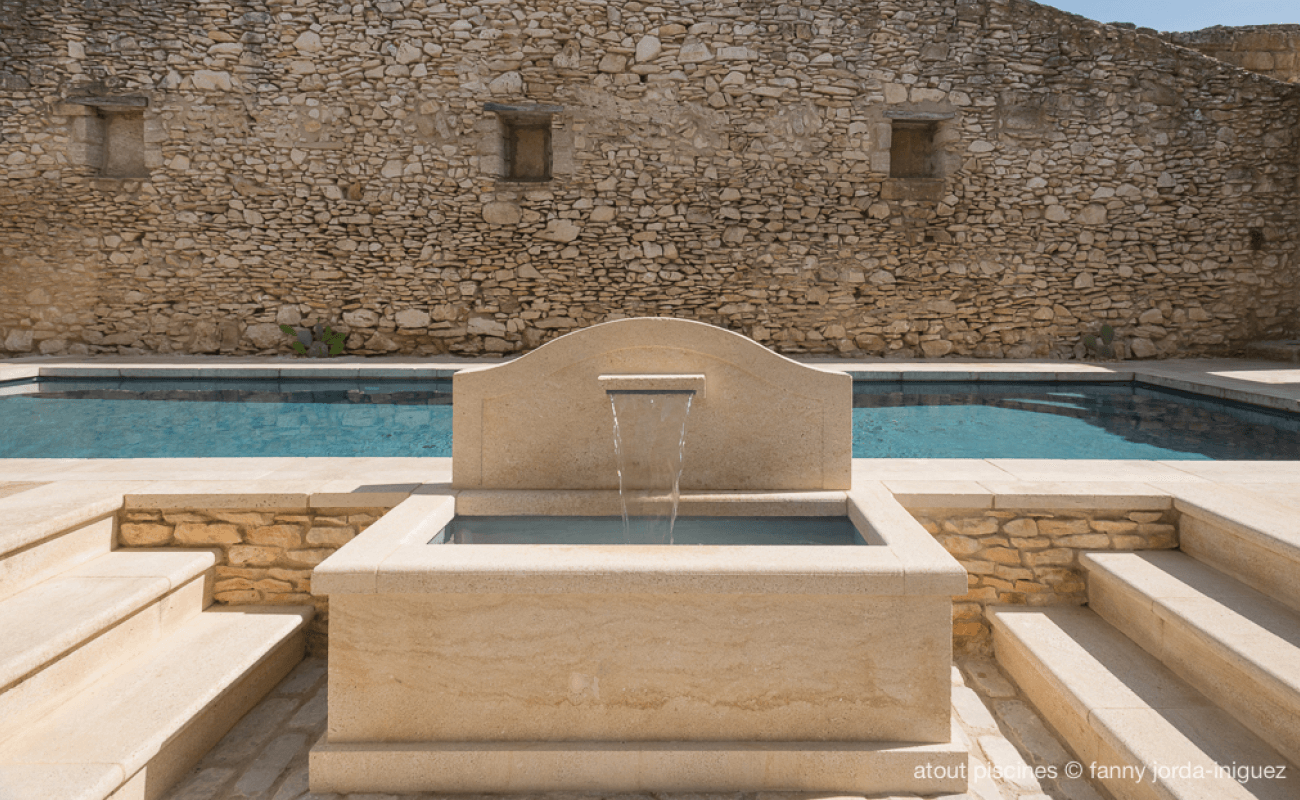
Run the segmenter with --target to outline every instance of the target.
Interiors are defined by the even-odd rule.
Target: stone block
[[[289,524],[280,524],[253,528],[248,531],[247,540],[250,544],[263,545],[287,550],[300,547],[302,543],[300,526]]]
[[[163,545],[172,542],[173,526],[159,523],[122,523],[119,532],[120,544],[127,546],[138,546],[143,547]]]
[[[1088,549],[1105,549],[1110,547],[1110,537],[1104,534],[1097,533],[1095,534],[1084,534],[1063,536],[1055,538],[1055,543],[1062,547]]]
[[[229,548],[227,557],[230,564],[238,566],[269,566],[275,563],[283,552],[279,548],[243,545],[237,545]]]
[[[988,517],[978,517],[974,518],[957,518],[943,521],[943,530],[964,536],[987,536],[998,532],[998,520]]]
[[[341,546],[354,538],[356,534],[354,529],[350,527],[312,527],[308,532],[306,538],[306,544],[325,545],[336,547]]]
[[[314,566],[322,562],[335,552],[335,548],[308,548],[289,551],[284,554],[284,560],[287,564],[306,566]]]
[[[1056,548],[1039,552],[1027,552],[1023,554],[1024,564],[1033,567],[1049,565],[1056,566],[1072,564],[1076,555],[1073,550],[1066,548]]]
[[[177,544],[194,545],[226,545],[240,543],[243,539],[238,526],[222,523],[205,523],[185,522],[176,526],[174,536]]]
[[[1054,537],[1083,534],[1088,533],[1092,530],[1089,521],[1082,519],[1043,519],[1038,521],[1038,530],[1043,535]]]

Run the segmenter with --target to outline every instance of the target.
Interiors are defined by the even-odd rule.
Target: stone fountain
[[[315,569],[313,591],[330,596],[328,730],[310,756],[312,791],[345,792],[727,791],[964,792],[967,752],[950,719],[951,596],[966,592],[966,571],[879,486],[851,487],[851,380],[845,374],[803,366],[737,334],[697,322],[631,318],[576,331],[506,364],[459,372],[454,379],[453,485],[425,487]],[[842,546],[446,544],[446,529],[455,516],[617,516],[621,512],[608,392],[691,392],[693,400],[681,478],[681,514],[696,517],[847,517],[857,540]]]

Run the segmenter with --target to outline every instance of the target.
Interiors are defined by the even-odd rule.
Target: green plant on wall
[[[1101,328],[1099,336],[1088,334],[1083,336],[1081,340],[1088,351],[1101,358],[1114,358],[1116,350],[1113,343],[1115,335],[1113,327],[1105,323]]]
[[[295,352],[312,357],[324,357],[337,355],[343,351],[346,335],[320,323],[300,330],[296,330],[287,324],[281,324],[280,329],[294,340],[290,345]]]

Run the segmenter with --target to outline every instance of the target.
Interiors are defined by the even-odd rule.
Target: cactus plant
[[[317,322],[315,325],[299,330],[285,324],[280,324],[280,329],[295,340],[289,345],[295,352],[312,357],[325,357],[339,354],[344,349],[345,333],[335,331],[330,327]]]
[[[1100,330],[1100,337],[1089,334],[1083,336],[1081,340],[1084,346],[1098,357],[1103,358],[1114,358],[1116,351],[1113,344],[1115,332],[1112,326],[1104,323]]]

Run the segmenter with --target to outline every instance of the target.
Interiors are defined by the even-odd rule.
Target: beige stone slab
[[[132,458],[128,459],[86,459],[64,469],[58,474],[61,478],[86,481],[103,480],[180,481],[187,480],[253,480],[261,478],[288,460],[283,458]]]
[[[884,480],[883,484],[894,496],[897,501],[910,511],[921,509],[985,509],[993,507],[993,493],[978,481]]]
[[[1185,516],[1196,517],[1254,545],[1274,551],[1277,555],[1294,562],[1300,562],[1300,504],[1293,503],[1289,498],[1279,498],[1259,495],[1240,487],[1223,485],[1164,486],[1173,496],[1176,508]]]
[[[397,547],[383,561],[375,576],[376,591],[387,593],[512,593],[535,594],[597,593],[822,594],[897,595],[906,592],[904,570],[893,548],[865,546],[806,547],[796,546],[546,545],[427,545],[422,543]],[[939,594],[922,585],[924,594]]]
[[[1300,461],[1167,461],[1157,462],[1211,481],[1229,483],[1300,483]]]
[[[1193,709],[1101,709],[1092,713],[1091,720],[1101,733],[1130,764],[1149,767],[1142,783],[1157,790],[1147,796],[1168,797],[1190,800],[1294,800],[1300,785],[1293,766],[1243,728],[1225,712],[1216,707]],[[1282,767],[1287,779],[1253,781],[1243,784],[1215,770],[1216,764]],[[1143,785],[1132,777],[1119,777],[1100,782],[1119,797],[1131,796]],[[1167,767],[1152,775],[1152,768]]]
[[[613,441],[613,413],[599,378],[620,375],[704,375],[708,391],[691,402],[681,476],[682,490],[846,490],[850,484],[852,387],[849,376],[810,368],[777,354],[732,331],[684,319],[646,318],[618,320],[571,332],[514,361],[496,367],[458,372],[454,378],[454,485],[458,488],[544,489],[617,489],[618,477]]]
[[[107,797],[124,782],[125,777],[119,765],[112,763],[92,764],[9,764],[0,762],[0,789],[5,797],[17,800],[28,798],[100,798]]]
[[[120,621],[33,673],[0,694],[0,718],[8,722],[0,728],[0,742],[13,736],[44,717],[82,690],[101,681],[124,663],[147,651],[162,637],[173,633],[212,602],[210,572],[195,578],[141,610]]]
[[[852,467],[855,485],[859,481],[889,481],[898,480],[921,481],[964,481],[1007,480],[1016,478],[1009,471],[988,460],[980,459],[872,459],[854,458]]]
[[[0,498],[6,497],[44,485],[46,482],[9,482],[0,482]]]
[[[1243,381],[1273,385],[1282,384],[1300,384],[1300,369],[1276,367],[1267,369],[1253,369],[1247,368],[1213,371],[1205,374],[1230,379],[1237,381]]]
[[[1144,483],[1128,481],[985,481],[980,484],[993,495],[993,508],[1009,510],[1165,510],[1172,507],[1172,498],[1163,491]]]
[[[551,595],[456,594],[331,595],[330,687],[329,730],[330,742],[382,741],[889,741],[939,742],[949,740],[950,613],[947,598],[761,594],[588,594],[575,585],[572,593]]]
[[[331,481],[320,485],[309,496],[308,502],[310,508],[349,508],[378,507],[391,508],[397,506],[423,485],[419,483],[373,483],[359,484],[355,481]]]
[[[176,748],[184,750],[192,737],[210,723],[201,716],[211,707],[219,712],[214,716],[231,725],[257,699],[254,695],[230,720],[215,701],[259,664],[268,659],[310,618],[311,608],[283,607],[272,610],[211,612],[197,616],[180,632],[155,646],[146,658],[131,663],[0,746],[0,764],[117,764],[129,776],[160,758],[171,763]],[[271,680],[273,685],[293,664],[289,663]]]
[[[408,544],[423,546],[450,522],[455,512],[455,497],[452,493],[424,494],[415,493],[406,499],[316,567],[313,572],[312,591],[318,595],[350,593],[372,593],[376,591],[376,574],[382,562],[401,546]]]
[[[1009,473],[1011,480],[1038,482],[1115,482],[1132,481],[1145,483],[1160,482],[1196,482],[1204,480],[1173,465],[1183,462],[1162,462],[1131,460],[1096,460],[1090,459],[1068,460],[1036,459],[988,459],[990,464]]]
[[[110,552],[0,602],[0,686],[9,684],[61,655],[200,576],[214,565],[217,557],[209,551]]]
[[[652,743],[484,743],[338,744],[321,741],[313,749],[309,760],[312,792],[372,791],[402,793],[425,791],[452,792],[534,793],[540,791],[595,792],[725,792],[782,792],[775,797],[804,800],[787,792],[832,792],[841,797],[866,794],[946,794],[965,791],[965,781],[917,777],[917,766],[930,765],[942,774],[958,774],[969,758],[965,749],[959,746],[858,743],[710,743],[674,742]]]
[[[13,381],[34,378],[39,376],[39,366],[32,364],[4,363],[0,365],[0,381]]]
[[[910,595],[936,595],[949,596],[965,594],[967,589],[967,572],[893,496],[883,484],[876,482],[859,482],[849,494],[849,516],[861,532],[872,534],[896,555],[904,573],[906,593]],[[866,537],[869,543],[875,543],[871,537]]]
[[[0,556],[121,509],[123,495],[141,487],[143,483],[131,481],[56,481],[43,486],[0,499],[0,518],[4,523],[0,530]]]
[[[619,516],[622,512],[622,497],[618,492],[607,490],[458,490],[457,495],[457,513],[464,516],[492,515],[597,516]],[[678,507],[679,516],[843,516],[846,512],[845,492],[775,492],[753,493],[690,492],[681,494]]]
[[[9,481],[38,480],[47,481],[61,477],[68,466],[79,463],[84,460],[80,459],[48,458],[20,458],[16,459],[0,459],[0,480]]]
[[[1031,616],[1036,612],[1020,609],[996,609],[989,613],[998,664],[1004,669],[1041,715],[1084,761],[1115,762],[1115,757],[1102,743],[1089,723],[1087,709],[1070,693],[1065,691],[1059,677],[1045,658],[1040,658],[1032,647],[1042,639],[1026,639],[1024,634],[1032,635],[1040,623]]]
[[[1296,611],[1300,611],[1300,589],[1295,580],[1296,566],[1300,559],[1296,551],[1278,547],[1277,542],[1265,537],[1252,536],[1222,522],[1184,513],[1179,523],[1179,546],[1183,552],[1267,594]]]
[[[358,457],[354,458],[313,457],[300,459],[276,467],[261,477],[271,480],[289,480],[312,479],[330,482],[354,482],[360,485],[376,483],[415,483],[446,482],[450,480],[451,458]]]
[[[992,613],[997,624],[1025,646],[1057,685],[1069,687],[1076,710],[1081,713],[1107,708],[1209,708],[1210,703],[1094,613],[1086,608],[1062,607],[1046,609],[999,609]]]
[[[1261,593],[1179,552],[1151,553],[1095,553],[1083,558],[1089,573],[1089,595],[1092,608],[1261,737],[1294,761],[1300,753],[1300,732],[1293,722],[1300,717],[1300,617]]]
[[[34,586],[0,603],[0,678],[0,687],[9,685],[107,627],[147,606],[170,589],[169,581],[162,577],[124,577],[112,578],[59,577]]]
[[[109,516],[56,536],[24,549],[8,552],[0,562],[0,599],[11,596],[78,564],[108,553],[114,544],[114,520]]]
[[[1261,598],[1240,598],[1225,604],[1210,598],[1172,598],[1156,604],[1155,611],[1164,623],[1163,651],[1164,662],[1292,761],[1300,761],[1300,730],[1295,723],[1300,717],[1300,623],[1294,615]]]
[[[182,480],[153,482],[125,496],[125,508],[168,509],[309,509],[309,499],[323,482],[318,479],[297,480]]]

